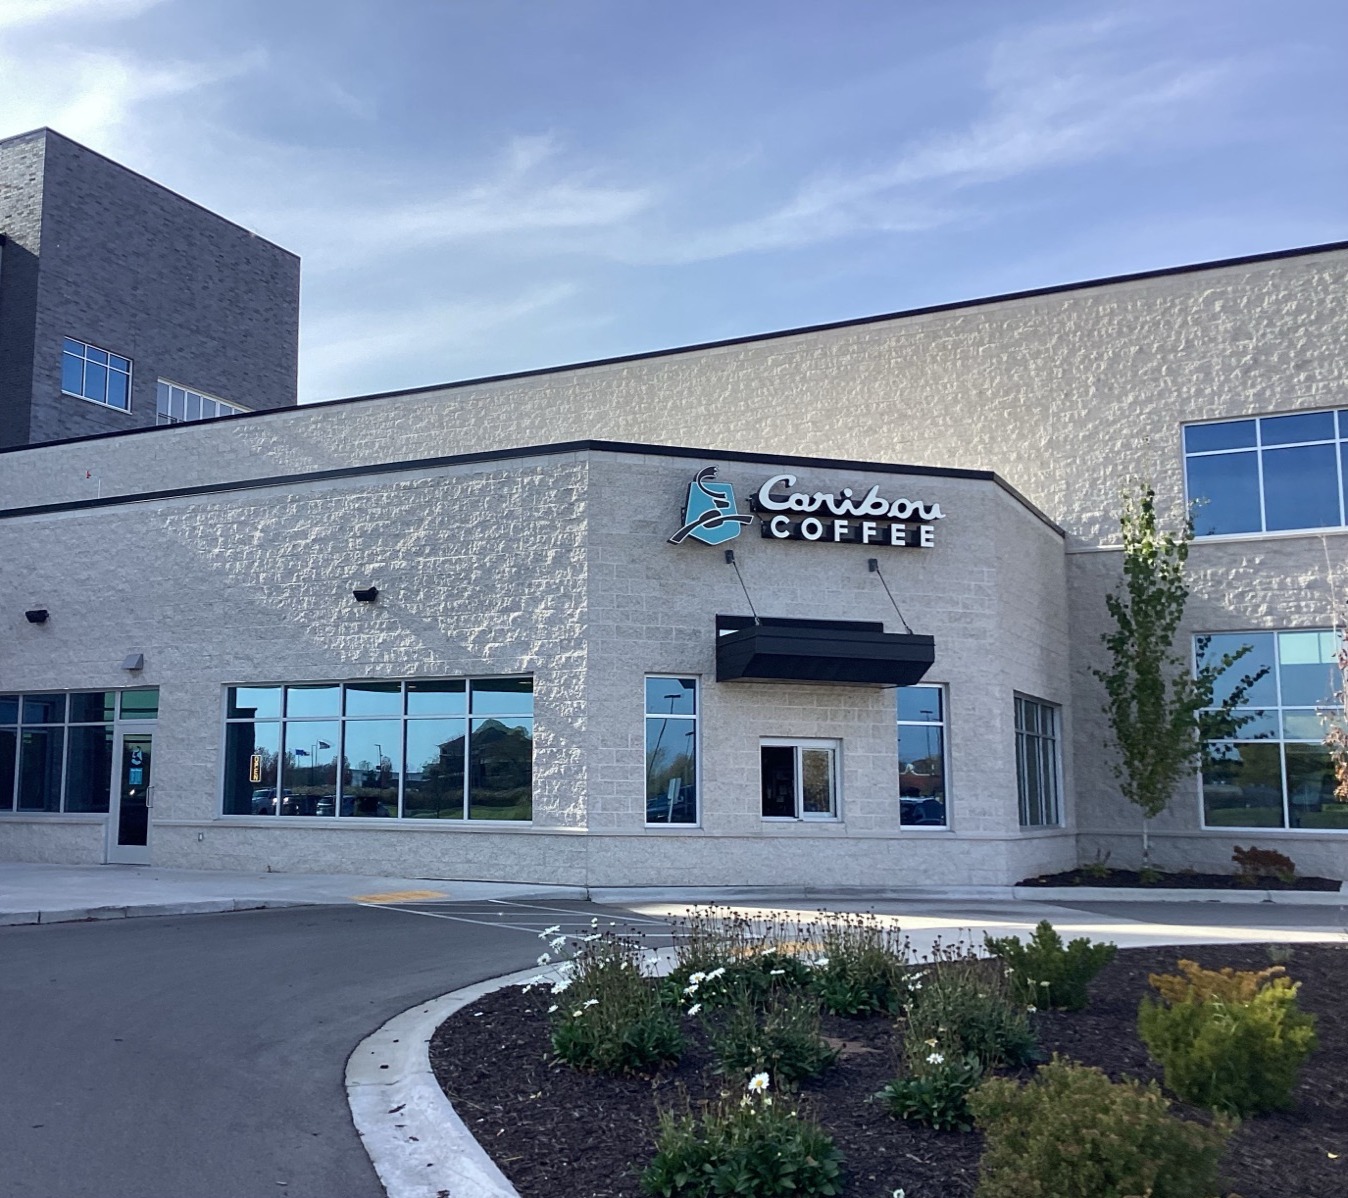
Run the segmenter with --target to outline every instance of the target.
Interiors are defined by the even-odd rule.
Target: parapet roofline
[[[447,392],[700,352],[948,312],[971,310],[991,305],[1033,299],[1142,281],[1338,252],[1348,251],[1347,240],[1062,284],[851,319],[637,353],[382,392],[363,394],[281,408],[240,413],[205,423],[216,426],[220,420],[250,420],[392,398]],[[180,424],[148,427],[0,448],[0,454],[116,437],[160,434],[193,426]]]
[[[0,520],[162,501],[177,498],[246,491],[376,475],[416,472],[468,465],[590,452],[624,455],[694,459],[704,462],[739,462],[759,465],[992,482],[1058,535],[1066,537],[1065,530],[993,471],[815,457],[585,439],[548,444],[360,465],[94,498],[0,509]]]

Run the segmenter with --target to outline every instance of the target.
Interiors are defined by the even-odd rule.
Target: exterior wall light
[[[48,621],[49,613],[47,609],[32,609],[24,611],[25,617],[28,622],[35,624],[42,624]]]
[[[353,596],[358,602],[365,603],[373,603],[377,600],[378,594],[378,588],[374,586],[363,588],[355,588],[352,592]]]

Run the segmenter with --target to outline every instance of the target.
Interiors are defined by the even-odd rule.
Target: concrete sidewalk
[[[585,899],[585,888],[523,883],[506,884],[357,875],[178,870],[144,866],[112,865],[79,866],[0,862],[0,925],[51,923],[99,919],[197,914],[304,905],[339,905],[354,902],[377,903],[456,901],[534,898]]]

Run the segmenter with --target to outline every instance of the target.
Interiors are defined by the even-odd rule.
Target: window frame
[[[902,728],[909,727],[939,730],[941,740],[942,800],[943,817],[940,825],[903,822],[902,813],[903,796],[901,792],[902,764],[901,744],[896,744],[900,782],[900,828],[924,834],[947,832],[951,829],[950,766],[951,757],[950,746],[949,686],[944,683],[924,682],[897,687],[895,700],[896,722],[896,741],[900,741]],[[941,719],[927,721],[905,720],[899,715],[900,694],[904,691],[912,691],[925,688],[936,691],[940,697]]]
[[[843,822],[843,805],[842,782],[843,777],[842,756],[843,743],[841,738],[775,737],[759,737],[760,817],[764,822],[785,825],[828,823],[836,824]],[[771,816],[762,813],[762,749],[767,748],[788,748],[793,748],[794,796],[795,815],[789,816]],[[804,812],[804,771],[802,767],[802,752],[809,749],[826,749],[831,751],[831,787],[832,809],[829,813]]]
[[[1281,804],[1281,824],[1275,825],[1209,823],[1205,792],[1205,770],[1202,764],[1195,772],[1195,781],[1199,828],[1206,832],[1275,834],[1279,835],[1340,836],[1348,834],[1348,827],[1293,825],[1291,819],[1293,802],[1288,769],[1288,745],[1309,745],[1324,748],[1323,737],[1289,737],[1286,733],[1286,714],[1338,710],[1333,703],[1323,707],[1284,703],[1283,652],[1282,637],[1287,634],[1312,634],[1337,638],[1337,630],[1327,627],[1309,628],[1261,628],[1199,632],[1191,635],[1191,669],[1196,673],[1199,665],[1199,642],[1208,637],[1270,637],[1273,647],[1273,698],[1271,702],[1244,705],[1236,711],[1262,712],[1271,719],[1277,736],[1265,735],[1229,738],[1213,738],[1204,744],[1231,745],[1264,745],[1277,747]],[[1340,674],[1340,685],[1348,685],[1348,680]]]
[[[3,695],[17,699],[15,721],[0,723],[0,729],[14,734],[13,776],[8,797],[0,795],[0,818],[48,818],[56,816],[96,819],[105,819],[110,815],[115,789],[114,778],[117,762],[111,757],[118,730],[153,727],[158,715],[147,716],[125,715],[122,710],[123,694],[157,691],[157,687],[134,686],[118,688],[77,688],[70,690],[6,690]],[[69,788],[74,730],[84,730],[102,728],[113,740],[109,742],[109,768],[107,780],[107,807],[82,810],[71,810],[69,803]],[[57,781],[58,801],[56,808],[19,807],[22,784],[23,732],[29,729],[60,730],[62,743]],[[98,720],[72,717],[72,696],[89,694],[113,695],[111,712]],[[49,722],[32,722],[24,719],[25,700],[58,697],[64,699],[61,719]]]
[[[679,720],[693,723],[693,766],[694,818],[690,821],[651,821],[649,792],[645,797],[643,813],[644,826],[649,829],[667,830],[700,829],[702,825],[702,740],[701,725],[702,679],[696,674],[681,675],[662,673],[652,673],[642,676],[643,705],[643,754],[648,741],[647,730],[651,720]],[[648,709],[647,685],[654,680],[679,684],[692,683],[693,709],[692,714],[653,712]],[[646,769],[650,771],[650,761],[648,756]]]
[[[1190,479],[1190,460],[1253,455],[1258,489],[1259,528],[1235,532],[1206,533],[1199,531],[1201,524],[1196,519],[1195,540],[1297,535],[1348,528],[1348,406],[1244,415],[1210,420],[1184,422],[1181,426],[1180,447],[1185,511],[1193,511],[1198,498],[1193,495]],[[1339,520],[1335,523],[1269,529],[1268,524],[1268,498],[1265,477],[1265,453],[1288,449],[1307,448],[1319,445],[1332,446],[1338,494]],[[1264,426],[1267,421],[1293,416],[1318,416],[1329,415],[1333,427],[1331,436],[1264,444]],[[1254,443],[1249,446],[1210,450],[1189,450],[1187,443],[1190,429],[1247,423],[1254,425]]]
[[[534,766],[537,679],[530,673],[490,675],[229,682],[222,686],[219,762],[216,817],[227,820],[258,819],[294,826],[330,826],[333,821],[388,827],[393,823],[400,827],[434,826],[514,828],[532,826],[536,778]],[[506,724],[529,721],[529,819],[493,818],[473,815],[472,778],[474,725],[497,719]],[[408,779],[407,749],[409,725],[454,720],[462,726],[463,747],[461,811],[457,816],[420,817],[406,814]],[[362,789],[342,779],[346,766],[347,724],[398,721],[399,727],[396,809],[385,815],[355,814],[354,806],[351,814],[342,813],[347,791]],[[330,746],[333,750],[332,810],[307,814],[283,811],[289,788],[286,781],[287,727],[337,724],[337,740]],[[257,811],[255,795],[247,812],[227,812],[230,758],[228,742],[230,726],[264,725],[276,728],[276,777],[272,792],[272,812]],[[462,683],[462,710],[459,714],[411,713],[408,709],[409,686],[438,683]],[[529,712],[520,711],[473,710],[474,684],[528,681]],[[398,686],[399,714],[371,715],[347,714],[347,687],[357,688],[374,683]],[[232,691],[273,688],[279,691],[276,715],[233,717],[229,715]],[[288,709],[291,689],[336,687],[336,708],[333,714],[289,714]],[[485,685],[481,693],[493,693]]]
[[[173,426],[182,424],[203,422],[248,413],[252,410],[236,403],[165,378],[159,377],[156,383],[156,426]],[[182,391],[184,406],[194,397],[198,402],[198,415],[194,417],[183,416],[179,418],[172,415],[173,390]],[[207,403],[226,409],[209,416],[200,414]]]
[[[64,336],[61,352],[61,394],[83,399],[114,411],[131,414],[133,405],[134,360],[123,354],[116,353],[101,346],[69,336]],[[108,372],[114,372],[125,377],[126,385],[126,403],[124,407],[109,401],[106,376],[101,398],[87,393],[88,366],[92,364]],[[72,392],[65,385],[65,361],[67,357],[81,361],[81,390]],[[106,364],[89,358],[89,350],[105,355],[110,359]],[[112,358],[126,363],[126,369],[113,365]],[[82,348],[78,354],[70,349],[71,344]]]
[[[1066,824],[1063,807],[1062,705],[1018,691],[1014,693],[1013,722],[1015,749],[1019,828],[1022,832],[1064,828]],[[1052,818],[1036,822],[1026,819],[1030,813],[1029,790],[1029,776],[1025,766],[1028,759],[1027,739],[1032,737],[1038,742],[1048,741],[1051,752],[1051,768],[1046,775],[1051,785]],[[1022,704],[1030,705],[1050,715],[1052,724],[1051,732],[1046,736],[1041,731],[1022,728]],[[1037,804],[1039,811],[1043,810],[1042,798]]]

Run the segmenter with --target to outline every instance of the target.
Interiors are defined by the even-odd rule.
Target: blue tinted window
[[[1337,639],[1333,633],[1318,631],[1280,632],[1278,640],[1282,705],[1292,707],[1328,705],[1334,702],[1335,693],[1343,686],[1336,663]]]
[[[107,401],[109,405],[124,410],[129,410],[128,376],[110,370],[108,377]]]
[[[897,688],[898,698],[898,719],[903,722],[913,722],[938,723],[942,721],[942,689],[936,686],[908,686]]]
[[[63,356],[62,367],[62,390],[75,394],[82,394],[83,388],[83,359],[66,352]]]
[[[646,678],[646,713],[650,715],[695,715],[696,680],[663,677]]]
[[[1212,535],[1261,531],[1257,453],[1248,452],[1189,458],[1187,468],[1190,501],[1198,505],[1194,511],[1195,532],[1199,535]]]
[[[1254,447],[1256,443],[1255,420],[1243,420],[1238,421],[1186,426],[1184,434],[1185,452],[1192,453]]]
[[[1263,458],[1266,529],[1277,530],[1334,526],[1340,524],[1339,487],[1335,446],[1328,444],[1265,451]]]
[[[1331,440],[1335,437],[1334,424],[1334,414],[1330,412],[1317,412],[1266,418],[1261,421],[1260,433],[1261,443],[1265,446],[1324,440]]]
[[[503,714],[531,714],[533,710],[533,678],[506,678],[473,680],[470,689],[470,711],[476,715]]]
[[[1199,667],[1217,666],[1224,657],[1248,646],[1249,650],[1219,675],[1214,685],[1213,704],[1220,705],[1230,701],[1238,687],[1244,686],[1244,694],[1235,696],[1244,708],[1277,707],[1277,692],[1275,648],[1275,633],[1260,632],[1211,634],[1195,638],[1196,658]]]

